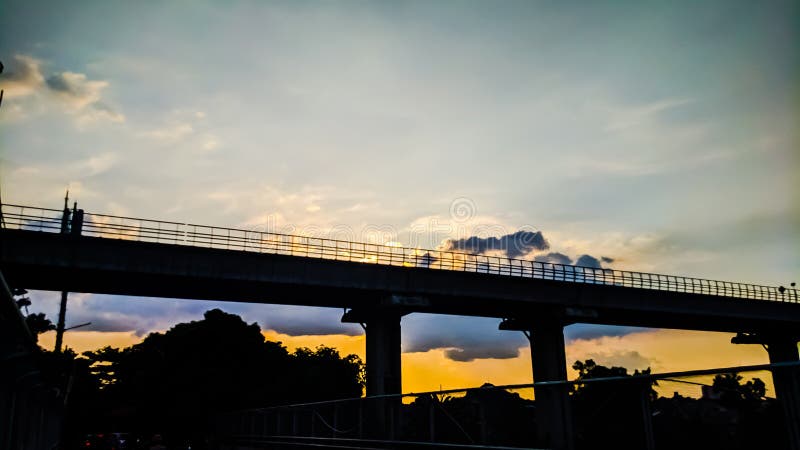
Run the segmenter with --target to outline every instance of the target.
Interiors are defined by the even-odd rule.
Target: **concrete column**
[[[389,394],[398,394],[402,393],[401,376],[401,339],[400,314],[385,313],[372,315],[365,321],[366,335],[366,395],[371,396]]]
[[[537,407],[537,419],[539,430],[539,435],[544,437],[550,447],[558,450],[574,448],[571,410],[567,385],[535,387],[535,396]],[[534,382],[549,381],[567,381],[565,348],[563,332],[563,326],[559,323],[538,323],[530,332],[531,352]]]
[[[559,320],[522,323],[516,320],[505,320],[499,327],[504,330],[520,330],[526,332],[531,344],[531,354],[534,383],[546,381],[567,381],[565,348],[563,330],[563,325]],[[540,386],[534,388],[538,434],[541,439],[540,443],[555,450],[570,450],[574,448],[573,428],[568,386],[564,385]]]
[[[400,425],[401,398],[383,399],[369,399],[369,397],[402,393],[401,374],[401,331],[400,324],[402,313],[393,308],[380,308],[382,309],[347,311],[341,321],[359,323],[364,327],[366,336],[366,395],[365,406],[368,412],[366,427],[371,437],[393,439]]]
[[[793,367],[791,368],[776,368],[772,370],[772,375],[776,396],[781,403],[784,412],[787,425],[787,433],[790,443],[790,450],[800,450],[800,369]],[[772,339],[768,342],[767,347],[770,363],[795,362],[799,360],[797,343],[793,338],[784,340]]]

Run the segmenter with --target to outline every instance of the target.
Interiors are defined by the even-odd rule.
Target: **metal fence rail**
[[[564,389],[570,392],[568,410],[581,448],[682,448],[669,445],[671,436],[686,434],[681,425],[670,418],[670,411],[679,411],[681,417],[691,417],[695,424],[706,419],[704,433],[714,433],[713,427],[725,424],[720,429],[729,435],[731,426],[743,434],[742,418],[729,414],[736,406],[731,399],[721,400],[721,394],[733,394],[737,400],[741,392],[737,387],[721,384],[714,387],[714,375],[730,375],[769,380],[771,371],[797,377],[800,373],[800,361],[658,373],[638,373],[604,377],[507,385],[485,385],[477,387],[310,402],[253,408],[223,413],[217,417],[218,432],[230,441],[256,448],[270,448],[281,443],[294,442],[298,449],[341,446],[345,448],[449,448],[454,449],[485,448],[509,450],[516,448],[543,448],[545,443],[526,432],[512,436],[499,425],[521,417],[528,428],[533,429],[536,420],[534,388],[541,394],[546,389]],[[740,403],[737,407],[758,405],[758,415],[789,400],[774,398],[774,386],[770,383],[764,393]],[[626,434],[609,433],[615,441],[597,440],[604,435],[591,427],[598,414],[610,414]],[[639,446],[619,445],[618,438],[643,439]],[[376,414],[382,414],[386,427],[376,434]],[[593,392],[594,398],[579,395],[581,390]],[[773,414],[770,418],[780,420],[779,414]]]
[[[796,289],[668,275],[579,266],[458,252],[411,248],[230,228],[98,214],[85,213],[81,234],[85,236],[264,253],[396,266],[479,273],[567,282],[616,286],[674,292],[711,295],[734,298],[798,303],[798,293]],[[56,233],[61,233],[63,211],[19,205],[2,204],[3,228]]]

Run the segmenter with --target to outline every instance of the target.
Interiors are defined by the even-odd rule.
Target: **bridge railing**
[[[641,272],[625,271],[606,268],[588,267],[494,256],[366,243],[269,232],[99,214],[87,213],[84,217],[81,234],[85,236],[191,246],[375,264],[439,270],[460,271],[576,283],[595,284],[749,299],[798,303],[800,297],[795,289]],[[18,205],[2,204],[3,227],[7,228],[56,233],[62,230],[62,211],[58,210]]]

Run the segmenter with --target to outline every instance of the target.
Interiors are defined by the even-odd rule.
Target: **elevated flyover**
[[[768,345],[772,362],[797,360],[797,342],[800,331],[800,303],[795,289],[658,274],[576,266],[492,256],[389,246],[228,228],[13,205],[2,205],[3,228],[0,232],[0,268],[12,286],[36,289],[144,296],[349,308],[342,320],[364,323],[367,334],[367,395],[377,395],[400,392],[400,322],[402,315],[418,312],[503,318],[502,329],[524,330],[532,340],[534,378],[539,382],[566,379],[563,327],[575,322],[733,332],[748,336],[744,341]],[[570,448],[570,439],[564,411],[566,391],[536,393],[553,418],[547,427],[554,448]]]
[[[800,325],[800,305],[797,290],[775,287],[668,275],[575,266],[500,257],[342,241],[247,230],[91,214],[85,214],[80,233],[60,234],[62,211],[3,204],[4,227],[0,231],[0,266],[12,285],[35,289],[162,297],[351,308],[398,307],[404,311],[509,318],[558,314],[564,321],[719,331],[793,331]]]

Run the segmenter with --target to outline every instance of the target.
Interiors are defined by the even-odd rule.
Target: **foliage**
[[[652,401],[658,396],[653,388],[655,381],[643,379],[638,382],[626,380],[633,376],[650,375],[650,368],[630,374],[625,367],[608,367],[596,364],[591,358],[582,362],[577,360],[572,366],[578,373],[578,380],[588,380],[602,378],[618,378],[618,381],[589,382],[575,385],[571,397],[576,426],[578,430],[578,443],[585,446],[592,442],[614,442],[617,448],[628,449],[638,448],[643,441],[643,417],[647,412],[643,410],[643,400]]]
[[[741,400],[748,401],[756,401],[765,397],[766,393],[766,387],[764,382],[758,378],[754,378],[744,384],[740,383],[744,378],[736,373],[727,373],[725,374],[717,374],[713,380],[712,385],[713,390],[719,395],[722,402],[730,404]]]
[[[34,313],[26,316],[25,321],[28,328],[31,332],[35,339],[38,343],[38,335],[45,332],[56,329],[55,325],[48,319],[46,318],[44,313]]]
[[[304,347],[298,348],[291,356],[295,377],[293,382],[305,387],[298,392],[305,400],[316,400],[330,398],[347,398],[360,397],[365,383],[365,376],[364,365],[359,357],[353,354],[342,357],[335,348],[320,345],[313,351]]]
[[[616,366],[608,367],[596,364],[593,359],[588,359],[583,362],[577,361],[573,364],[572,368],[578,372],[577,380],[585,380],[601,378],[624,378],[634,376],[645,376],[651,374],[651,369],[649,368],[640,371],[635,369],[633,374],[628,374],[628,369]],[[576,384],[571,395],[576,399],[578,399],[592,395],[593,391],[604,391],[609,384],[604,385],[603,384]],[[656,391],[651,387],[657,385],[657,381],[645,381],[644,383],[649,383],[650,387],[648,391],[648,396],[650,400],[654,400],[657,396]],[[629,381],[626,385],[630,386],[632,385]]]
[[[17,306],[21,311],[24,309],[25,322],[35,341],[38,342],[39,334],[56,329],[55,325],[48,319],[46,317],[44,313],[28,313],[28,308],[32,303],[29,297],[27,296],[28,292],[24,289],[12,288],[11,291]]]
[[[363,388],[363,364],[355,354],[341,357],[337,350],[322,345],[314,350],[301,348],[290,354],[280,342],[266,341],[257,323],[247,324],[238,316],[215,309],[205,312],[203,320],[179,324],[164,333],[151,333],[140,343],[124,349],[106,347],[83,354],[90,374],[98,384],[101,402],[108,413],[103,420],[115,424],[112,428],[186,436],[211,430],[214,421],[220,412],[313,400],[321,400],[360,396]]]

